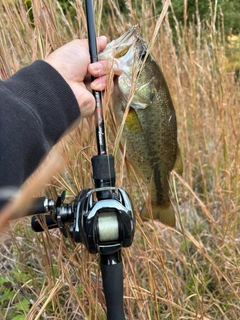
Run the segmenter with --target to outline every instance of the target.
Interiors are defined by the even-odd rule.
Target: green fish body
[[[104,52],[100,55],[100,59],[113,59],[113,66],[115,71],[118,75],[115,81],[113,96],[113,105],[114,111],[118,125],[120,126],[125,115],[126,119],[123,127],[122,138],[126,143],[126,155],[127,159],[133,167],[135,171],[148,188],[152,207],[152,215],[154,219],[159,219],[161,222],[170,226],[175,226],[175,215],[169,197],[169,174],[175,168],[180,174],[182,171],[182,162],[177,139],[177,125],[175,111],[167,84],[160,68],[153,56],[149,53],[145,42],[137,33],[134,27],[118,39],[109,43]],[[141,217],[145,220],[149,218],[149,213],[145,205],[141,213]]]

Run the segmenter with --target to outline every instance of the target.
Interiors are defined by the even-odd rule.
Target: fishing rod
[[[50,229],[59,228],[63,235],[66,237],[70,236],[75,242],[84,244],[88,251],[93,254],[100,254],[100,264],[103,283],[103,287],[107,309],[107,320],[125,320],[123,297],[123,268],[121,254],[121,247],[130,247],[133,241],[135,229],[135,219],[131,200],[127,193],[122,189],[115,187],[115,178],[114,157],[107,153],[102,106],[101,91],[92,91],[95,99],[96,137],[98,154],[91,159],[95,189],[83,189],[71,203],[64,204],[65,190],[58,198],[56,202],[51,199],[43,197],[35,199],[31,212],[36,215],[32,217],[32,229],[36,232],[42,232],[46,228]],[[93,7],[92,0],[85,0],[89,47],[91,62],[97,62],[98,58]]]

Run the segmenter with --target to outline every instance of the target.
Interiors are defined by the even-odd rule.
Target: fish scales
[[[169,197],[169,174],[175,168],[180,174],[182,170],[182,163],[177,140],[177,122],[174,108],[168,87],[162,72],[156,61],[148,51],[146,44],[141,37],[137,34],[133,27],[129,32],[110,43],[108,45],[104,52],[100,55],[100,59],[104,59],[109,58],[114,59],[113,65],[114,69],[118,76],[115,80],[115,84],[113,94],[113,105],[114,111],[118,125],[121,125],[129,99],[132,98],[126,121],[124,125],[122,136],[123,141],[126,141],[126,157],[133,167],[138,176],[141,178],[148,188],[151,200],[153,218],[171,226],[175,226],[175,215]],[[149,214],[145,205],[140,216],[144,219],[149,219]],[[130,98],[131,88],[134,84],[134,90],[133,97]]]

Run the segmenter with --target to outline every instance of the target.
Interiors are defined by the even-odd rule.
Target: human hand
[[[107,61],[101,61],[90,64],[90,58],[88,44],[88,42],[85,38],[80,40],[74,40],[67,44],[59,48],[48,56],[45,60],[48,63],[58,71],[69,85],[71,88],[78,102],[82,117],[87,117],[93,114],[95,107],[95,100],[91,92],[87,88],[87,83],[89,80],[89,74],[97,78],[91,83],[91,89],[98,91],[104,90],[107,84],[106,75],[109,69],[109,65]],[[107,39],[105,36],[97,37],[97,46],[98,52],[103,51],[107,43]]]

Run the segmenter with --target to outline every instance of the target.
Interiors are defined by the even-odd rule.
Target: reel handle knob
[[[33,216],[31,220],[31,226],[33,231],[38,232],[43,232],[44,230],[42,226],[45,225],[46,225],[48,229],[53,229],[58,227],[56,221],[54,221],[51,215],[36,215],[38,216]]]

